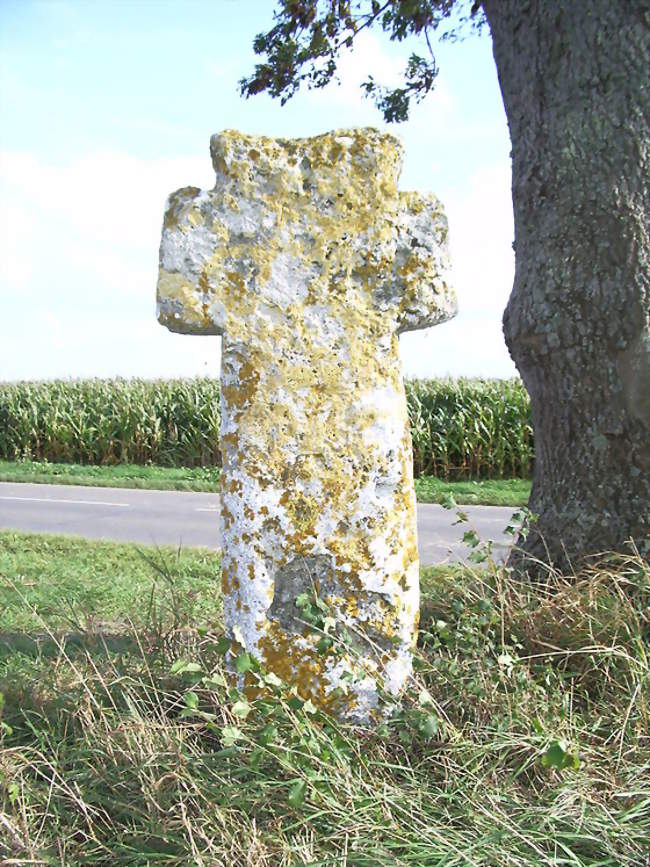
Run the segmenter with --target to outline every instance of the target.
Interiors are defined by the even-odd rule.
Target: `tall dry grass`
[[[604,557],[579,576],[553,575],[537,585],[519,581],[505,569],[424,571],[421,627],[414,674],[401,704],[383,726],[365,730],[337,722],[304,703],[290,686],[252,669],[265,691],[250,701],[226,673],[217,594],[210,609],[181,587],[173,558],[155,560],[155,592],[149,594],[149,615],[124,599],[122,622],[80,624],[75,635],[54,628],[67,617],[63,599],[44,606],[43,588],[24,577],[38,571],[18,538],[5,592],[7,633],[0,637],[0,691],[5,693],[4,717],[0,718],[0,860],[8,864],[125,865],[203,865],[213,867],[378,867],[643,867],[650,851],[650,669],[649,665],[650,579],[646,564],[636,555]],[[33,628],[16,628],[30,614]],[[75,562],[70,542],[66,562]]]

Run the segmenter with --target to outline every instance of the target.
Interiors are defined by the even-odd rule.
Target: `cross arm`
[[[425,196],[414,192],[401,192],[397,224],[396,252],[392,267],[391,284],[397,291],[397,332],[403,332],[426,328],[453,318],[457,312],[457,298],[451,283],[448,244],[448,224],[442,205],[434,195]]]
[[[225,242],[222,227],[212,219],[211,192],[203,192],[194,187],[185,187],[175,192],[168,198],[165,212],[159,258],[159,271],[157,287],[157,320],[171,331],[185,334],[218,335],[222,333],[221,317],[214,312],[220,307],[214,303],[219,281],[215,277],[215,269]]]

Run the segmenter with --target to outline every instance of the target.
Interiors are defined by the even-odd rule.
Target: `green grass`
[[[417,500],[422,503],[443,503],[451,495],[458,504],[471,505],[487,505],[520,507],[526,505],[530,496],[531,482],[526,479],[496,479],[477,481],[460,481],[454,482],[441,480],[430,476],[423,476],[414,480]]]
[[[79,485],[85,486],[197,491],[212,492],[219,489],[220,468],[216,467],[163,467],[152,465],[121,464],[100,466],[29,461],[0,461],[0,481]]]
[[[607,558],[583,575],[530,586],[516,582],[505,570],[423,569],[421,627],[415,675],[400,710],[385,725],[371,731],[340,724],[302,705],[285,685],[271,687],[265,697],[248,702],[225,676],[216,556],[208,552],[137,551],[136,547],[0,532],[0,687],[5,702],[0,733],[0,859],[12,864],[119,865],[214,865],[220,867],[315,865],[422,867],[465,865],[507,867],[576,865],[642,867],[650,849],[650,574],[637,556]]]
[[[15,482],[27,482],[168,490],[216,491],[219,485],[219,468],[213,467],[177,468],[131,465],[96,466],[26,461],[0,461],[0,481]],[[416,495],[419,502],[428,503],[442,503],[451,495],[460,504],[500,505],[518,507],[526,504],[530,493],[531,481],[518,479],[503,479],[451,482],[424,476],[415,480]]]
[[[152,615],[151,606],[163,589],[177,608],[176,616],[197,626],[220,616],[220,594],[215,575],[219,575],[220,563],[219,554],[195,548],[176,549],[86,540],[74,537],[34,534],[0,530],[0,576],[5,576],[0,588],[0,625],[28,632],[45,627],[56,630],[94,630],[117,624],[122,628],[127,622],[137,629],[148,626]]]

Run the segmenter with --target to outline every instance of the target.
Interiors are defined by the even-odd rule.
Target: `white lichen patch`
[[[223,581],[226,624],[267,669],[296,684],[301,695],[348,718],[366,722],[378,714],[378,684],[397,695],[409,674],[418,616],[418,563],[410,435],[398,351],[398,333],[435,324],[455,315],[456,298],[449,284],[446,218],[436,198],[397,191],[402,149],[395,137],[370,129],[337,131],[310,139],[271,139],[227,131],[211,138],[211,155],[218,180],[210,192],[185,187],[169,197],[163,229],[158,287],[158,320],[175,332],[223,335],[221,390]],[[294,602],[303,593],[316,595],[328,606],[333,647],[316,649],[319,637]]]

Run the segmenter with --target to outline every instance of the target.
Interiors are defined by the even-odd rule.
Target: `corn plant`
[[[220,466],[218,381],[206,378],[145,381],[140,379],[45,381],[0,384],[0,459],[87,464],[148,463],[163,466]],[[448,480],[530,477],[532,470],[534,451],[528,396],[520,380],[461,379],[412,380],[405,383],[412,436],[415,476],[429,475]]]

